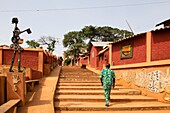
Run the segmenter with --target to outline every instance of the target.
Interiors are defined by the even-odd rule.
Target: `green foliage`
[[[82,35],[84,39],[90,39],[91,42],[93,38],[97,36],[98,33],[97,28],[98,27],[94,26],[90,25],[91,26],[86,26],[82,29],[81,30]]]
[[[84,33],[81,35],[84,36],[86,39],[89,38],[91,42],[92,41],[105,41],[103,42],[108,41],[115,41],[121,38],[131,36],[133,35],[133,33],[129,31],[125,30],[121,30],[117,28],[113,28],[108,26],[99,27],[93,26],[89,25],[91,26],[86,26],[81,30],[82,32],[80,33]]]
[[[34,40],[29,40],[31,41],[27,40],[26,42],[28,46],[29,45],[30,48],[36,48],[40,46],[40,44]]]
[[[65,67],[66,66],[70,64],[71,62],[71,60],[68,56],[64,62]]]
[[[69,32],[69,33],[64,35],[63,46],[68,48],[68,50],[66,52],[66,56],[73,56],[74,58],[75,59],[76,59],[79,53],[83,52],[83,51],[86,46],[84,42],[83,37],[82,37],[80,32],[72,31],[74,32]]]
[[[74,32],[69,32],[69,33],[64,35],[63,46],[66,47],[70,47],[68,48],[75,46],[72,44],[78,44],[76,43],[83,44],[84,43],[82,38],[83,37],[79,36],[79,32],[73,31]]]

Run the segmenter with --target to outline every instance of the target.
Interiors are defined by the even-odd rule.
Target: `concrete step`
[[[60,81],[57,85],[56,94],[54,98],[55,112],[58,113],[89,113],[112,113],[144,113],[170,113],[170,104],[162,103],[157,101],[157,99],[140,95],[142,93],[138,90],[128,89],[117,83],[114,89],[112,89],[111,98],[109,107],[106,107],[105,104],[104,92],[102,89],[101,83],[100,82],[99,75],[95,74],[92,72],[85,69],[78,68],[76,67],[72,68],[64,67],[63,69],[62,67],[62,72],[59,81]]]
[[[95,73],[89,72],[80,72],[82,73],[78,72],[64,72],[64,75],[62,72],[61,75],[66,76],[73,76],[78,75],[76,76],[80,75],[82,76],[91,75],[95,75],[93,76],[100,75]]]
[[[87,75],[82,75],[84,76],[80,75],[76,75],[72,76],[60,76],[60,78],[83,78],[81,79],[86,78],[90,79],[89,78],[95,79],[93,78],[98,79],[99,79],[99,76]]]
[[[80,70],[81,71],[62,71],[64,72],[60,74],[65,75],[72,75],[76,74],[83,75],[89,74],[90,75],[100,75],[88,70],[84,71]]]
[[[100,82],[96,83],[92,83],[88,82],[89,83],[85,82],[86,83],[83,82],[75,83],[61,82],[57,84],[59,85],[57,86],[101,86],[101,83]],[[123,86],[121,84],[117,84],[116,82],[116,86]]]
[[[70,90],[102,90],[102,86],[101,85],[99,86],[57,86],[57,90],[61,89]],[[115,86],[114,90],[125,89],[125,87],[121,86]]]
[[[124,110],[131,110],[129,111],[134,110],[170,110],[170,104],[169,104],[158,102],[153,101],[155,102],[150,101],[152,102],[111,102],[109,107],[107,107],[105,106],[105,102],[64,102],[66,101],[62,102],[62,101],[60,102],[55,102],[55,110],[66,111],[112,111],[117,110],[115,111],[120,111],[124,112]]]
[[[93,73],[89,72],[91,73],[86,72],[80,73],[71,72],[73,73],[67,73],[63,72],[65,73],[60,75],[63,76],[99,76],[99,74]]]
[[[67,102],[71,101],[72,102],[105,102],[105,100],[104,95],[56,95],[55,97],[55,101]],[[153,101],[157,101],[157,99],[153,98],[140,95],[136,95],[132,96],[128,95],[111,95],[110,100],[110,102],[129,102],[136,101],[140,102],[138,101],[143,102],[144,100],[144,102],[148,101],[149,102]]]
[[[130,111],[126,110],[122,110],[124,111],[120,110],[108,111],[73,111],[75,112],[71,111],[57,111],[56,109],[55,113],[170,113],[170,110],[144,110],[146,111],[138,110],[133,111],[129,110]]]
[[[73,94],[78,95],[86,95],[84,94],[89,95],[103,95],[104,93],[104,91],[102,90],[56,90],[56,94],[71,95]],[[141,93],[141,91],[132,89],[122,89],[120,90],[112,90],[111,95],[140,95]]]
[[[74,74],[72,73],[79,74],[85,74],[83,73],[93,74],[94,72],[88,70],[78,69],[74,69],[70,70],[63,70],[61,71],[65,73],[63,74]]]
[[[59,83],[63,82],[66,83],[100,83],[100,80],[96,80],[96,79],[93,80],[89,79],[91,80],[87,79],[76,79],[78,80],[74,79],[67,79],[65,80],[59,79]]]

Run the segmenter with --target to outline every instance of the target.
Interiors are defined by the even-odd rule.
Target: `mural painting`
[[[147,90],[154,93],[158,93],[165,92],[170,94],[170,76],[169,76],[165,73],[159,70],[151,71],[153,72],[146,73],[146,69],[145,68],[140,70],[139,70],[135,72],[136,71],[128,70],[127,70],[123,72],[124,71],[119,71],[120,75],[120,76],[123,80],[129,84],[133,84],[139,87],[143,88],[147,88]]]
[[[144,67],[144,69],[137,71],[135,75],[135,79],[134,84],[137,86],[144,88],[146,88],[146,87],[148,83],[148,79],[146,74],[146,70]]]

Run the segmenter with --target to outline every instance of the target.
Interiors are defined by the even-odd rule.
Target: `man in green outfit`
[[[115,75],[114,71],[110,69],[110,64],[106,64],[106,69],[103,69],[101,73],[100,72],[100,77],[101,83],[103,87],[104,92],[105,90],[104,94],[106,101],[106,106],[108,107],[109,106],[109,102],[111,90],[112,86],[114,89],[115,83]]]

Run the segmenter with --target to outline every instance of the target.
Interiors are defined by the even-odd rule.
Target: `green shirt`
[[[105,70],[104,68],[100,74],[100,78],[102,78],[103,85],[103,89],[111,89],[113,84],[113,78],[115,78],[115,75],[113,70],[109,69],[106,68]]]

